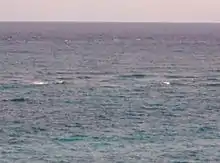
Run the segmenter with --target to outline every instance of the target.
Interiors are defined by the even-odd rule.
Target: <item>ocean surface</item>
[[[123,23],[29,23],[0,23],[0,163],[220,163],[220,24],[199,24]]]

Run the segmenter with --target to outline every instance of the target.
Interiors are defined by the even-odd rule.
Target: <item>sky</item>
[[[220,0],[0,0],[0,21],[94,21],[117,22],[220,22]]]

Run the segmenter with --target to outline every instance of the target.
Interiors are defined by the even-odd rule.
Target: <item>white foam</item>
[[[163,84],[170,85],[170,82],[166,81],[164,81]]]
[[[31,84],[36,85],[41,85],[54,84],[64,84],[64,81],[60,80],[57,80],[53,82],[41,81],[35,81],[31,82]]]
[[[54,82],[56,83],[54,84],[64,84],[64,81],[60,80],[58,80]]]
[[[44,85],[48,84],[48,82],[42,81],[33,81],[32,84],[35,85]]]

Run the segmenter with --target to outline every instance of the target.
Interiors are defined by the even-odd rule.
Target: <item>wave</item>
[[[66,82],[62,80],[57,80],[52,83],[54,84],[65,84]]]
[[[30,99],[21,97],[22,98],[17,98],[7,99],[1,100],[4,102],[9,102],[7,101],[14,102],[30,102]]]
[[[118,77],[127,78],[145,78],[147,76],[143,74],[129,74],[127,75],[121,75]]]
[[[205,83],[203,84],[204,83],[200,84],[200,86],[204,86],[207,87],[205,86],[210,87],[220,87],[220,83]]]
[[[62,84],[67,83],[62,80],[56,80],[54,81],[34,81],[29,84],[34,85],[42,85],[55,84]]]
[[[49,84],[49,82],[43,81],[34,81],[30,84],[37,85],[45,85]]]
[[[13,89],[19,87],[17,85],[13,84],[8,84],[2,83],[4,84],[0,84],[0,90]]]
[[[39,81],[41,80],[35,81],[29,81],[23,80],[21,81],[15,81],[17,82],[12,81],[8,81],[4,83],[0,83],[0,90],[14,89],[26,87],[35,86],[53,85],[53,84],[57,85],[60,84],[64,84],[68,83],[63,80],[47,81]]]
[[[191,76],[179,75],[164,75],[165,78],[172,79],[192,79],[197,78],[195,76]]]
[[[64,143],[75,142],[81,141],[86,142],[84,141],[90,142],[105,143],[109,143],[125,141],[131,142],[138,141],[145,141],[149,139],[149,135],[144,132],[143,132],[139,131],[141,132],[136,132],[130,135],[118,136],[119,135],[105,136],[96,136],[78,135],[68,137],[58,138],[54,138],[53,140]]]
[[[163,81],[162,83],[166,85],[170,85],[171,83],[167,81]]]

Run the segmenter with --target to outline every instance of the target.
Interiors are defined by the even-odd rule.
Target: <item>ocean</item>
[[[214,24],[136,23],[86,23],[44,22],[1,22],[0,27],[0,163],[209,163],[220,163],[220,43],[220,24]]]

